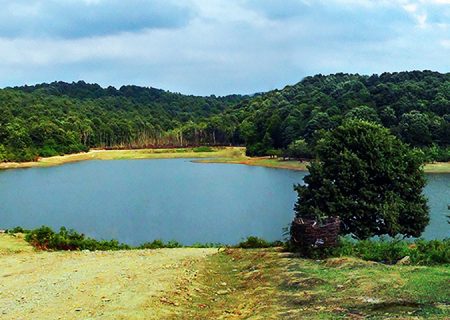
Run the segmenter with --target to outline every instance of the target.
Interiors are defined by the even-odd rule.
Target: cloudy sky
[[[56,81],[54,80],[96,82],[103,86],[130,84],[155,87],[177,92],[200,95],[260,92],[296,83],[306,76],[321,73],[347,72],[365,74],[393,71],[429,69],[442,72],[450,72],[450,0],[245,0],[20,0],[8,1],[0,0],[0,87]]]

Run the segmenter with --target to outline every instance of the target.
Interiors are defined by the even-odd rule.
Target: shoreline
[[[121,150],[115,150],[93,149],[85,153],[79,153],[45,158],[41,158],[35,162],[6,162],[0,163],[0,170],[57,166],[69,163],[92,160],[128,160],[153,159],[197,158],[193,162],[202,163],[235,164],[301,171],[307,171],[308,162],[301,162],[294,160],[283,160],[275,158],[265,157],[249,157],[245,156],[245,147],[212,147],[210,152],[196,152],[194,148],[160,149],[143,149]],[[441,174],[450,173],[450,162],[438,162],[426,164],[424,168],[424,173],[432,173]]]

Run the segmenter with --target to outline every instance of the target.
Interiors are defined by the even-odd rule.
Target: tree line
[[[134,148],[199,145],[246,145],[248,155],[283,155],[297,158],[314,156],[313,151],[323,132],[334,129],[349,119],[359,119],[381,124],[410,146],[424,149],[431,160],[449,161],[450,129],[450,73],[445,74],[429,71],[413,71],[369,76],[343,73],[307,77],[297,84],[278,90],[247,96],[240,95],[199,97],[168,92],[160,89],[129,86],[103,88],[96,84],[55,82],[47,84],[0,89],[0,161],[30,161],[39,157],[85,151],[92,147],[107,148]]]

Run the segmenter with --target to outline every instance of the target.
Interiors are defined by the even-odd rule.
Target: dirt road
[[[21,253],[0,256],[0,319],[157,319],[177,317],[175,305],[171,298],[175,294],[181,294],[197,276],[198,266],[208,255],[215,253],[218,249],[183,249],[140,250],[111,252],[43,252],[31,254]]]

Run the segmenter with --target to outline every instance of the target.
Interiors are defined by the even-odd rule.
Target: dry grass
[[[245,148],[235,147],[224,147],[220,148],[212,148],[213,152],[196,152],[191,148],[165,149],[146,149],[124,150],[92,150],[86,153],[81,153],[44,158],[39,159],[37,162],[24,162],[20,163],[10,162],[0,163],[0,169],[26,168],[35,167],[43,167],[61,165],[67,163],[90,160],[110,160],[143,159],[160,159],[183,158],[228,158],[241,157],[245,152]]]
[[[434,163],[430,163],[425,165],[424,170],[427,173],[450,173],[450,162],[436,162]]]
[[[29,253],[34,252],[34,248],[26,242],[24,240],[24,234],[16,234],[12,235],[6,234],[0,234],[0,256],[12,254],[17,253]]]

